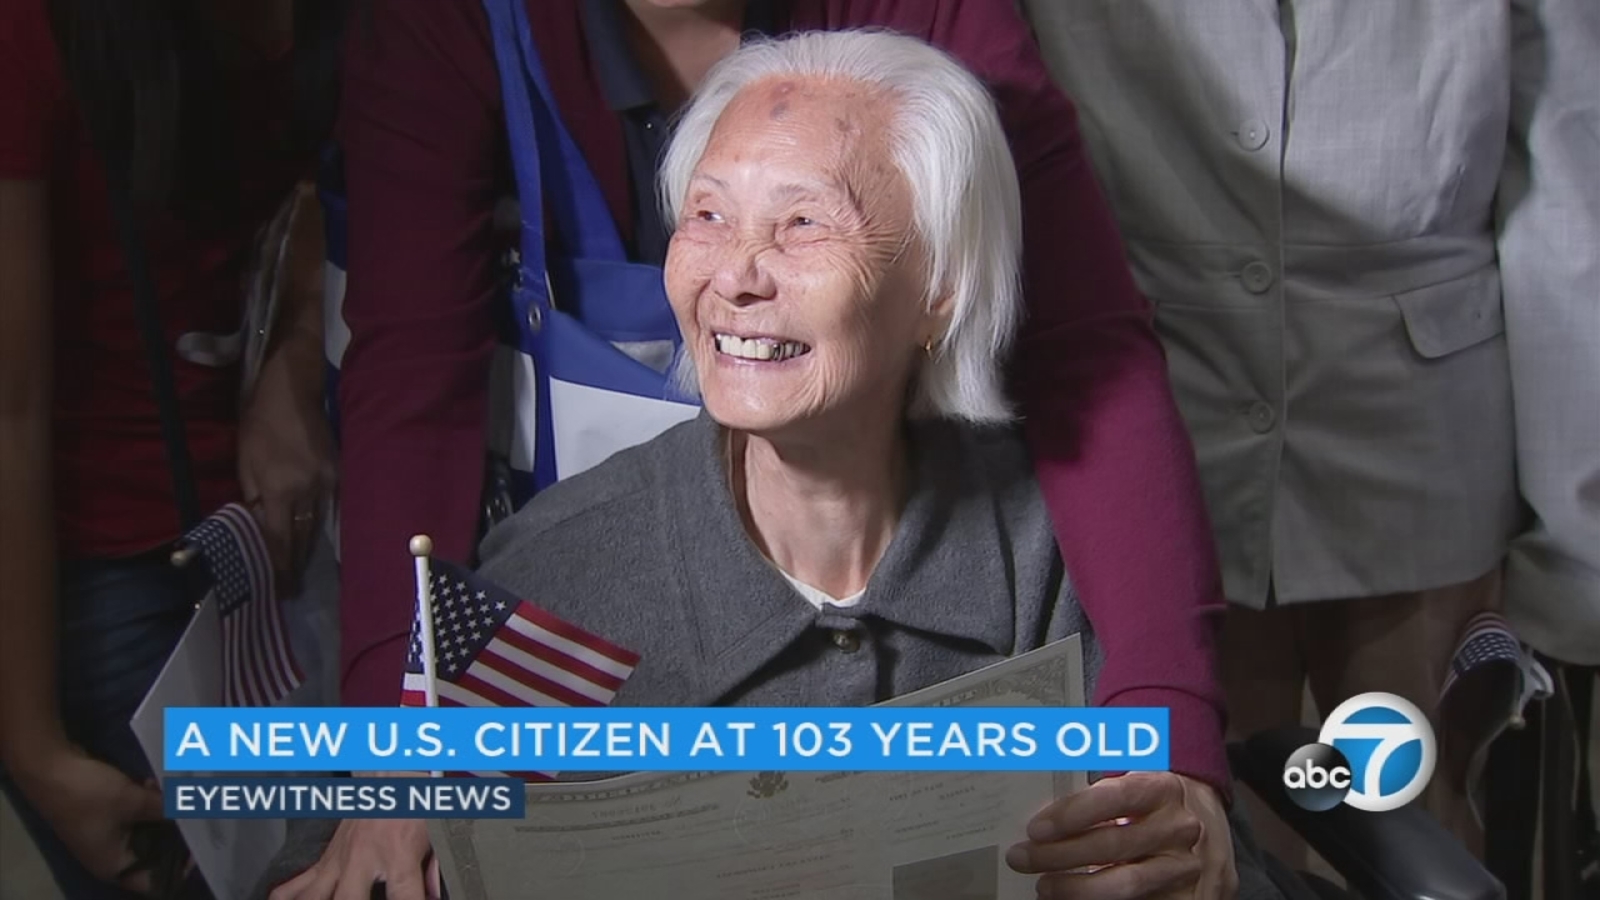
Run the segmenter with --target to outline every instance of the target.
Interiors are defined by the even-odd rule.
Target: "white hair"
[[[848,80],[884,91],[895,108],[889,125],[893,157],[912,193],[914,235],[921,240],[928,263],[927,303],[948,297],[953,305],[948,330],[938,338],[915,386],[909,413],[913,417],[944,417],[979,422],[1003,422],[1014,418],[1003,389],[1003,365],[1021,317],[1019,274],[1021,239],[1020,193],[1015,168],[995,105],[982,83],[951,57],[919,40],[885,31],[809,32],[748,44],[714,67],[683,114],[662,162],[660,188],[667,223],[677,223],[691,177],[725,108],[744,88],[773,77]],[[690,358],[684,352],[677,363],[676,381],[681,391],[698,390]]]

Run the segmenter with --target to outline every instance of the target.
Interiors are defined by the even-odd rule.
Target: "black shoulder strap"
[[[746,34],[752,34],[767,38],[776,37],[788,30],[790,18],[789,3],[785,0],[753,0],[746,4],[742,30]]]
[[[166,448],[179,517],[180,535],[186,534],[200,521],[199,504],[173,370],[158,306],[157,296],[139,226],[127,194],[112,183],[109,191],[112,209],[121,237],[127,269],[132,288],[139,329],[150,369],[153,388],[160,412],[162,434]]]

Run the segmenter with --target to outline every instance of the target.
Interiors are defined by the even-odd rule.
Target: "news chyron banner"
[[[522,784],[557,779],[562,772],[871,771],[932,772],[983,771],[1166,771],[1169,766],[1169,712],[1163,708],[345,708],[171,708],[165,710],[163,746],[169,818],[308,817],[520,818],[524,813]],[[415,772],[418,778],[330,778],[347,772]]]

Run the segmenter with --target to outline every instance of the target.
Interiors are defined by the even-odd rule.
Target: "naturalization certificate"
[[[527,897],[560,900],[614,900],[619,897],[750,898],[757,900],[1023,900],[1034,897],[1036,877],[1014,874],[1003,860],[1005,849],[1025,838],[1026,823],[1051,800],[1085,787],[1087,776],[1080,772],[850,772],[639,773],[585,782],[527,785],[523,820],[433,820],[429,826],[451,900],[507,900]],[[886,706],[1079,707],[1085,705],[1081,643],[1076,636],[882,704]]]

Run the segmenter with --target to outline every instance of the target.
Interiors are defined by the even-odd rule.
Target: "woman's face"
[[[729,428],[772,436],[795,432],[823,433],[900,421],[910,376],[934,325],[926,310],[918,246],[911,239],[911,194],[889,152],[889,99],[851,82],[773,79],[749,86],[726,107],[694,172],[666,261],[666,288],[698,375],[703,401],[711,416]]]

